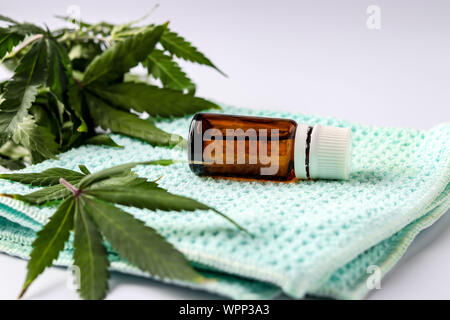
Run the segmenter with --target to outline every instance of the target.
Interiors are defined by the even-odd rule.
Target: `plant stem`
[[[11,58],[15,57],[18,53],[26,47],[33,42],[42,38],[43,36],[43,34],[38,34],[34,35],[29,38],[17,47],[15,51],[10,54],[9,54],[7,58]]]
[[[60,178],[59,181],[62,185],[64,185],[67,189],[73,193],[76,198],[80,193],[80,189],[78,189],[63,178]]]
[[[79,88],[83,88],[84,86],[82,82],[76,78],[75,77],[73,78],[75,83]]]

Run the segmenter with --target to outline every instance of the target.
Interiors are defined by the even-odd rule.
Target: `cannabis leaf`
[[[209,59],[194,46],[189,42],[175,32],[168,30],[166,30],[162,36],[161,41],[162,46],[168,51],[178,57],[188,61],[194,62],[212,67],[218,71],[222,74],[225,75],[222,71],[215,66]]]
[[[17,170],[22,169],[25,167],[22,160],[20,160],[10,159],[9,157],[5,157],[0,155],[0,166],[2,166],[8,168],[12,170]]]
[[[84,166],[80,165],[80,172],[59,168],[52,168],[39,173],[27,173],[1,174],[0,178],[33,185],[48,186],[27,195],[5,195],[26,201],[33,199],[34,203],[40,203],[64,199],[48,222],[37,234],[27,267],[28,271],[20,296],[24,295],[29,287],[38,276],[57,259],[69,238],[72,229],[74,233],[74,264],[79,267],[81,277],[80,296],[85,299],[103,299],[108,291],[109,266],[108,252],[104,244],[104,238],[120,256],[143,271],[161,279],[176,279],[184,281],[203,281],[202,276],[194,270],[187,259],[171,244],[156,231],[114,204],[118,204],[128,207],[144,208],[152,210],[177,211],[210,210],[221,215],[240,229],[246,231],[227,216],[193,199],[173,194],[159,187],[157,183],[138,176],[130,170],[139,165],[171,165],[173,160],[157,160],[153,161],[127,163],[92,173]],[[40,200],[35,196],[39,191],[41,196]]]
[[[99,214],[96,212],[88,213],[86,205],[83,204],[81,199],[76,201],[75,212],[75,226],[74,249],[74,264],[80,268],[80,295],[86,299],[101,299],[105,297],[108,289],[108,283],[109,273],[108,271],[109,261],[107,257],[107,251],[103,243],[102,236],[91,216]]]
[[[33,249],[30,255],[30,259],[27,267],[28,271],[24,285],[19,297],[22,297],[31,284],[46,268],[51,266],[53,261],[56,260],[59,254],[63,249],[65,244],[69,237],[70,231],[73,227],[74,203],[74,198],[70,198],[63,201],[49,221],[42,230],[37,233],[37,237],[32,245]]]
[[[154,230],[124,211],[106,202],[87,196],[81,198],[86,207],[87,211],[91,212],[101,231],[118,253],[133,264],[155,276],[162,278],[177,279],[188,281],[200,281],[202,278],[195,270],[190,267],[188,262],[181,253],[177,252],[176,249]]]
[[[215,103],[194,96],[196,86],[177,63],[176,57],[218,69],[209,59],[181,36],[168,29],[167,24],[134,26],[150,15],[148,14],[141,19],[117,25],[108,22],[90,23],[83,21],[73,21],[67,17],[60,18],[74,23],[74,28],[67,27],[55,30],[1,16],[0,20],[7,26],[0,27],[0,62],[15,72],[11,78],[0,83],[0,165],[13,169],[21,168],[30,163],[37,163],[50,158],[55,158],[59,153],[84,144],[100,144],[115,148],[120,147],[110,138],[99,132],[98,127],[145,141],[154,145],[171,147],[183,141],[181,137],[161,130],[151,121],[141,119],[135,112],[146,112],[155,120],[183,116],[208,109],[219,108]],[[144,65],[150,77],[161,80],[161,85],[129,82],[130,69],[140,64]],[[19,157],[13,154],[17,147],[26,152]]]
[[[140,62],[144,60],[153,49],[159,40],[166,26],[164,25],[139,34],[134,37],[129,38],[106,50],[92,61],[87,68],[83,78],[83,83],[86,85],[92,82],[102,80],[102,81],[113,80],[122,75]]]
[[[66,90],[69,83],[72,81],[71,76],[72,71],[69,58],[67,52],[55,39],[51,38],[45,39],[48,50],[48,72],[47,85],[50,89],[61,101],[64,99],[63,94]]]
[[[7,28],[0,28],[0,60],[8,53],[12,51],[13,47],[14,47],[24,39],[24,36],[20,34],[14,32],[10,32]]]
[[[41,155],[45,158],[54,158],[58,148],[55,138],[51,133],[47,127],[38,126],[35,121],[31,116],[27,116],[22,122],[18,124],[16,129],[12,137],[12,139],[15,143],[20,144],[27,148],[29,150],[37,154]]]
[[[59,184],[59,179],[62,177],[68,181],[73,182],[76,180],[81,180],[84,176],[84,174],[79,172],[63,168],[52,168],[43,171],[39,173],[31,173],[7,174],[0,174],[0,178],[31,185],[32,186],[51,186]]]
[[[95,136],[94,136],[85,140],[86,145],[87,144],[98,145],[104,145],[121,148],[123,147],[114,142],[109,135],[105,134],[100,134]]]
[[[53,201],[67,198],[71,194],[69,190],[59,183],[60,178],[63,178],[76,186],[86,174],[90,174],[85,166],[80,166],[80,170],[83,173],[62,168],[54,168],[48,169],[40,173],[22,173],[0,174],[0,178],[31,185],[34,186],[47,186],[47,188],[43,188],[25,195],[19,194],[10,194],[6,196],[32,204],[38,205]]]
[[[88,175],[84,177],[80,180],[81,184],[81,187],[87,187],[93,184],[115,177],[121,177],[130,175],[130,170],[135,167],[139,165],[158,165],[167,166],[173,164],[173,160],[154,160],[156,161],[136,162],[132,162],[119,165],[108,168]]]
[[[145,112],[154,117],[161,116],[159,117],[182,116],[200,111],[206,109],[218,109],[217,105],[204,99],[187,95],[177,91],[169,89],[163,89],[143,83],[124,82],[120,84],[99,88],[93,88],[94,92],[108,102],[113,105],[124,110],[129,111],[131,108],[139,112]]]
[[[4,195],[6,196],[29,203],[35,205],[42,205],[57,200],[65,199],[71,195],[70,191],[62,185],[54,185],[30,193],[25,195],[17,194]],[[76,186],[78,184],[73,184]]]
[[[80,124],[78,128],[77,127],[77,131],[82,132],[86,132],[88,131],[88,127],[84,119],[84,116],[85,112],[83,109],[83,94],[81,88],[75,85],[70,85],[68,91],[68,99],[71,106],[75,114],[78,118],[80,122]]]
[[[18,22],[14,20],[13,19],[3,15],[0,15],[0,21],[9,22],[7,23],[17,24]]]
[[[4,167],[12,170],[16,170],[21,169],[25,167],[24,162],[27,157],[28,157],[29,153],[25,148],[12,142],[13,141],[9,141],[0,147],[0,165]]]
[[[45,40],[41,39],[32,45],[32,46],[22,59],[12,78],[5,86],[6,91],[3,97],[5,99],[0,105],[0,143],[4,142],[13,135],[20,123],[27,117],[27,113],[32,104],[35,99],[38,92],[38,86],[45,83],[47,72],[47,56]]]
[[[27,35],[39,33],[44,32],[44,30],[32,24],[28,23],[20,23],[10,18],[4,16],[0,16],[0,20],[12,24],[7,28],[0,28],[0,60],[8,53],[10,53],[14,47],[22,41]]]
[[[195,91],[195,86],[191,79],[185,74],[177,63],[168,55],[164,54],[164,52],[155,48],[143,63],[147,68],[149,73],[156,79],[160,79],[164,87],[167,88],[184,91],[185,89],[191,92]]]
[[[170,134],[154,126],[150,121],[141,119],[137,115],[112,108],[108,104],[92,95],[87,95],[88,104],[93,122],[104,129],[109,129],[114,132],[120,133],[139,138],[154,145],[171,146],[177,145],[182,139],[180,136]]]

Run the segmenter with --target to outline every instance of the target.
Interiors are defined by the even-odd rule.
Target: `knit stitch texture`
[[[375,265],[379,267],[383,276],[392,268],[418,233],[433,223],[448,210],[450,203],[450,123],[442,124],[427,131],[367,126],[330,118],[298,114],[223,107],[223,113],[289,118],[301,123],[328,125],[351,128],[353,136],[352,172],[349,181],[300,181],[296,183],[248,182],[194,176],[185,161],[168,166],[139,166],[135,170],[139,175],[152,179],[160,177],[159,184],[171,192],[197,199],[225,213],[250,231],[255,237],[249,236],[233,227],[230,223],[211,212],[201,211],[179,213],[126,208],[126,210],[156,229],[188,257],[206,276],[219,280],[196,285],[174,281],[170,282],[206,290],[237,299],[273,298],[282,292],[294,298],[301,298],[308,294],[335,298],[356,299],[363,298],[369,290],[368,281],[370,266]],[[58,160],[49,160],[26,168],[22,172],[38,172],[51,167],[61,167],[76,170],[79,164],[85,164],[91,172],[125,162],[164,159],[186,159],[185,151],[175,148],[153,147],[141,141],[118,135],[110,135],[116,142],[125,148],[120,149],[103,146],[82,146],[60,155]],[[55,211],[55,207],[30,205],[0,196],[0,251],[23,258],[28,257],[35,234]],[[159,121],[156,125],[165,130],[186,137],[191,116],[178,119]],[[127,264],[111,250],[110,255],[113,270],[145,276],[150,276]],[[27,193],[36,188],[0,179],[0,193]],[[72,246],[69,242],[56,265],[71,265]]]

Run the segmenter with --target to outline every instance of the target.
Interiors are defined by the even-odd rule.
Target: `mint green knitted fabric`
[[[163,176],[159,181],[160,185],[172,192],[198,199],[224,212],[253,233],[253,238],[237,230],[225,220],[210,212],[201,211],[177,213],[126,208],[129,212],[154,227],[187,256],[206,275],[218,280],[194,286],[200,288],[234,298],[271,298],[282,292],[299,299],[307,294],[339,298],[363,298],[368,292],[366,284],[368,265],[378,265],[384,276],[398,260],[417,233],[434,222],[449,208],[450,192],[448,186],[450,175],[450,124],[444,124],[427,131],[404,129],[371,127],[328,118],[297,114],[224,107],[223,112],[290,118],[300,123],[318,124],[351,127],[353,135],[353,170],[349,181],[301,181],[297,183],[245,182],[198,177],[191,173],[186,163],[178,163],[168,167],[156,166],[141,166],[134,169],[138,174],[152,179]],[[49,160],[25,169],[26,172],[33,172],[56,166],[76,170],[78,164],[85,164],[92,171],[125,162],[167,158],[186,159],[182,150],[153,147],[143,142],[118,135],[112,135],[113,139],[125,148],[120,150],[101,146],[83,146],[60,155],[59,160]],[[0,251],[26,258],[36,231],[40,229],[54,211],[55,207],[34,207],[0,196]],[[159,127],[186,137],[191,117],[159,122]],[[112,270],[147,276],[126,263],[111,251]],[[17,183],[0,180],[0,193],[27,193],[33,188]],[[56,264],[70,265],[72,248],[70,242]],[[182,285],[194,285],[176,282]]]

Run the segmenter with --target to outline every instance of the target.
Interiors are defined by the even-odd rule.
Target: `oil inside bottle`
[[[226,177],[239,177],[249,179],[257,179],[287,181],[295,178],[294,166],[295,136],[297,125],[295,121],[287,119],[241,116],[218,114],[200,113],[195,115],[191,123],[189,135],[189,161],[191,170],[198,175],[202,175]]]

